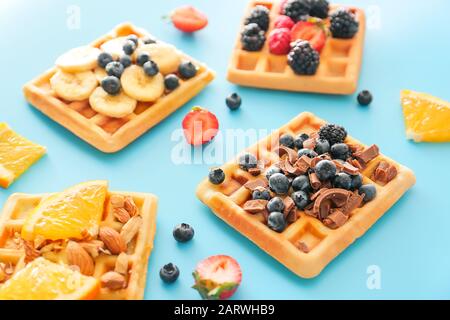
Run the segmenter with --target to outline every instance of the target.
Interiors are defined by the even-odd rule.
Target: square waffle
[[[356,90],[361,67],[365,30],[365,16],[363,10],[353,7],[349,7],[355,10],[356,17],[359,21],[359,32],[351,39],[339,39],[328,37],[326,44],[320,55],[320,64],[316,74],[311,76],[296,75],[287,63],[287,55],[275,55],[270,53],[267,39],[261,51],[253,52],[243,50],[240,40],[240,32],[245,24],[241,24],[228,69],[227,77],[230,82],[245,86],[281,90],[330,94],[352,94]],[[265,37],[273,30],[273,24],[280,11],[280,1],[251,0],[246,10],[245,17],[257,5],[265,5],[270,11],[270,25]],[[331,13],[338,6],[330,6]]]
[[[146,282],[148,260],[153,247],[153,243],[156,227],[157,197],[151,194],[122,192],[111,192],[107,196],[119,195],[132,197],[142,217],[142,224],[137,234],[129,244],[127,250],[129,269],[126,288],[118,290],[113,290],[103,287],[96,298],[102,300],[120,300],[143,299]],[[16,272],[24,266],[25,251],[16,235],[20,234],[26,217],[29,212],[38,206],[40,202],[52,194],[31,195],[18,193],[12,195],[5,204],[0,220],[0,263],[4,263],[12,272]],[[114,269],[117,256],[102,253],[94,259],[95,265],[94,277],[100,279],[103,274]],[[118,230],[122,227],[121,223],[115,220],[111,210],[107,208],[100,226],[107,226]],[[63,253],[51,253],[43,257],[56,262],[64,261]]]
[[[296,274],[305,278],[311,278],[316,276],[340,253],[358,238],[362,236],[378,219],[384,215],[387,211],[415,182],[415,176],[411,170],[382,154],[372,160],[362,172],[364,183],[370,183],[375,185],[377,192],[376,198],[370,202],[352,212],[348,221],[338,229],[332,230],[325,226],[321,221],[298,210],[300,218],[290,225],[281,233],[274,232],[265,224],[262,214],[252,215],[242,209],[243,204],[251,198],[251,193],[243,185],[248,182],[259,178],[247,172],[240,169],[237,161],[230,161],[221,167],[225,173],[227,179],[220,185],[213,185],[206,179],[199,184],[197,191],[197,195],[214,213]],[[301,114],[247,150],[264,163],[266,168],[279,160],[278,154],[273,151],[281,135],[287,133],[296,136],[302,133],[316,132],[326,122],[306,112]],[[397,176],[387,184],[383,185],[371,180],[372,174],[382,160],[395,166],[398,172]],[[360,142],[348,136],[345,142],[362,146]],[[308,253],[299,249],[300,245],[307,245]]]
[[[199,69],[196,76],[188,80],[180,80],[180,85],[176,90],[164,95],[155,102],[151,103],[138,102],[138,105],[133,113],[123,118],[112,118],[95,112],[90,106],[88,100],[79,102],[68,102],[56,97],[50,85],[50,78],[57,72],[55,67],[25,85],[23,90],[26,98],[32,105],[52,119],[57,122],[88,143],[100,150],[108,153],[117,152],[163,120],[199,93],[210,82],[214,79],[214,72],[201,63],[181,52],[182,59],[192,61]],[[147,32],[128,23],[124,23],[115,28],[112,32],[95,41],[91,45],[95,47],[99,47],[108,40],[133,34],[139,37],[150,36]]]

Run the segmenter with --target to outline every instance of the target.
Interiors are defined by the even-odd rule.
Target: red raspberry
[[[283,55],[289,53],[290,49],[290,45],[291,39],[290,30],[287,28],[283,28],[279,29],[275,29],[270,33],[269,38],[269,49],[271,53],[279,55]]]
[[[279,15],[276,19],[274,24],[274,28],[276,29],[283,28],[293,29],[292,28],[295,24],[295,23],[290,17],[283,15]]]

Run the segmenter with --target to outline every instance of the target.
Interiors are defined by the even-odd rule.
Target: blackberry
[[[251,23],[256,23],[262,30],[267,31],[268,29],[270,20],[269,19],[269,12],[268,8],[262,5],[258,5],[254,8],[253,8],[250,14],[245,20],[245,25],[247,25]]]
[[[241,35],[241,42],[244,50],[249,51],[257,51],[261,50],[264,44],[266,39],[264,31],[255,23],[250,23],[244,27],[244,29]]]
[[[347,136],[347,131],[341,126],[340,126],[333,124],[326,124],[321,127],[319,131],[319,135],[320,139],[322,139],[327,140],[330,144],[331,146],[338,143],[343,143],[344,141]]]
[[[330,32],[331,32],[333,37],[336,38],[348,39],[353,37],[357,32],[359,27],[359,23],[356,19],[355,14],[350,11],[349,9],[341,8],[331,14]]]
[[[311,9],[311,5],[310,0],[289,0],[284,7],[284,15],[289,16],[295,22],[297,22],[304,19],[305,16],[308,15]]]
[[[320,62],[320,57],[318,52],[314,49],[313,49],[308,41],[301,40],[297,40],[292,46],[292,48],[288,55],[288,63],[295,73],[301,75],[314,75],[316,72]]]
[[[323,19],[328,17],[329,7],[329,2],[326,0],[310,0],[311,8],[310,13],[309,11],[310,16],[321,18]]]

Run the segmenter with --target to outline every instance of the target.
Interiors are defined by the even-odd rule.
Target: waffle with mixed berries
[[[411,170],[380,153],[376,145],[368,147],[347,135],[342,126],[336,134],[338,140],[346,136],[344,143],[351,151],[346,161],[332,158],[329,153],[319,154],[323,141],[318,134],[321,128],[328,127],[333,138],[334,127],[310,113],[305,112],[247,150],[243,155],[215,170],[198,186],[197,195],[214,213],[296,274],[302,277],[309,278],[317,276],[328,263],[358,238],[362,236],[415,182],[415,176]],[[323,161],[321,165],[332,162],[336,170],[334,174],[342,173],[351,178],[351,184],[345,187],[345,179],[337,181],[335,177],[322,181],[318,179],[319,165]],[[273,170],[288,178],[290,185],[288,195],[278,195],[273,191],[280,186],[270,185]],[[307,200],[303,199],[306,193],[293,194],[294,178],[308,175],[308,184]],[[283,203],[282,211],[272,215],[275,210],[271,209],[268,200],[278,197]],[[302,139],[299,147],[297,141],[285,138],[298,136]],[[339,132],[345,132],[339,139]],[[284,223],[281,228],[278,219]]]
[[[25,97],[32,105],[79,137],[103,152],[117,152],[167,117],[200,92],[214,77],[214,73],[204,64],[181,52],[174,47],[156,39],[147,32],[128,23],[124,23],[115,28],[112,32],[95,41],[91,45],[74,49],[59,58],[56,62],[56,67],[44,73],[24,86]],[[147,58],[158,64],[144,66],[145,60],[137,61],[141,52],[148,53]],[[97,59],[102,53],[111,54],[112,60],[104,59],[97,63]],[[108,75],[122,78],[103,81]],[[111,66],[107,67],[106,62],[115,62]],[[184,63],[184,70],[179,68]]]
[[[251,0],[245,12],[245,16],[233,50],[231,59],[228,69],[228,80],[239,85],[270,89],[331,94],[352,94],[356,90],[361,67],[365,32],[365,16],[363,10],[355,7],[342,7],[334,5],[329,6],[329,14],[326,18],[319,14],[308,13],[316,17],[298,18],[302,20],[286,22],[277,21],[284,12],[282,6],[286,6],[286,1],[267,1]],[[350,38],[338,38],[330,33],[330,15],[340,9],[348,10],[358,23],[358,31]],[[300,45],[311,54],[318,49],[316,60],[320,56],[319,65],[311,69],[307,66],[298,66],[302,71],[295,72],[288,62],[288,56],[295,50],[289,46],[301,38],[308,38],[311,45],[306,44]],[[254,10],[258,6],[263,6],[268,9],[269,21],[267,32],[264,25],[259,29],[255,26],[254,30],[249,30],[250,35],[246,39],[257,43],[250,45],[250,50],[246,50],[242,43],[244,29],[249,22],[255,22],[260,24],[267,24],[266,20],[255,16]],[[317,36],[310,32],[315,29],[314,25],[319,26],[323,29],[323,33]],[[291,29],[280,32],[281,27]],[[302,31],[303,26],[308,26]],[[279,27],[274,23],[280,23]]]
[[[4,207],[0,222],[0,286],[31,261],[40,256],[54,262],[67,264],[79,271],[95,278],[101,282],[101,288],[96,298],[102,300],[143,299],[146,282],[148,259],[153,248],[153,241],[156,229],[157,198],[152,194],[121,192],[110,192],[107,196],[107,203],[100,226],[100,235],[93,237],[88,235],[82,241],[41,241],[37,239],[33,242],[25,241],[21,238],[22,227],[28,214],[38,206],[41,201],[48,198],[51,194],[30,195],[26,194],[14,194],[9,198]],[[111,250],[101,235],[103,228],[116,230],[115,236],[119,235],[126,247],[120,254]],[[82,257],[94,263],[78,265],[70,263],[69,246],[83,250]],[[75,257],[75,262],[79,263],[80,259]]]

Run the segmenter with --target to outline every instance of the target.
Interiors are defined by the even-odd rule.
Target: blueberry
[[[127,68],[132,65],[132,58],[128,55],[122,55],[119,60],[121,64],[122,64],[124,68]]]
[[[257,158],[253,155],[249,153],[248,153],[241,155],[238,160],[239,167],[243,170],[247,171],[252,168],[256,168],[257,166]]]
[[[209,181],[213,184],[218,185],[224,182],[225,178],[225,174],[223,170],[220,168],[214,168],[210,170],[209,175]]]
[[[333,159],[336,159],[347,160],[347,159],[350,155],[350,150],[347,144],[343,143],[337,143],[332,146],[330,150],[330,153]]]
[[[299,210],[304,210],[309,203],[309,200],[308,195],[306,192],[302,191],[297,191],[293,193],[292,193],[291,197],[293,200],[296,206]]]
[[[286,147],[294,149],[293,148],[295,147],[294,142],[294,137],[289,134],[285,134],[281,136],[279,140],[280,145],[286,146]]]
[[[98,57],[97,61],[99,66],[102,68],[105,68],[107,65],[108,64],[113,61],[113,58],[111,54],[104,52],[102,52]]]
[[[271,196],[269,190],[265,189],[257,189],[253,191],[252,195],[252,199],[255,200],[270,200],[271,198]]]
[[[179,79],[176,75],[172,74],[170,74],[165,77],[164,82],[166,89],[170,91],[175,90],[179,85]]]
[[[151,61],[147,61],[143,66],[144,71],[146,74],[147,75],[152,77],[159,73],[159,68],[157,64],[154,61],[150,60]]]
[[[139,37],[133,34],[131,36],[130,34],[127,38],[127,40],[132,41],[134,44],[136,48],[138,45]]]
[[[370,91],[366,90],[364,90],[360,92],[357,97],[358,103],[362,106],[367,106],[372,102],[373,98],[373,97]]]
[[[123,73],[124,69],[124,67],[120,62],[114,61],[108,64],[105,69],[107,74],[110,76],[114,76],[118,78],[120,78]]]
[[[275,166],[271,166],[266,172],[266,177],[268,181],[272,175],[276,173],[281,173],[281,169],[280,168]]]
[[[362,175],[358,174],[351,177],[352,180],[351,185],[351,189],[355,190],[358,189],[362,186],[363,180],[363,179]]]
[[[114,76],[107,76],[109,77],[105,77],[101,82],[101,85],[104,90],[109,94],[112,95],[116,95],[120,92],[121,88],[121,84],[119,78],[118,78]]]
[[[194,236],[194,230],[189,224],[183,223],[176,226],[173,231],[173,237],[174,237],[176,241],[184,243],[190,241]]]
[[[193,78],[197,73],[197,69],[195,65],[191,62],[189,61],[187,62],[182,62],[179,66],[178,71],[182,78],[187,79]]]
[[[125,53],[125,54],[129,55],[133,54],[136,49],[136,45],[134,41],[130,40],[127,40],[123,46],[123,50]]]
[[[336,175],[336,166],[332,161],[328,160],[320,160],[315,167],[315,172],[320,181],[325,181],[329,180],[332,178]]]
[[[335,176],[333,181],[333,185],[335,188],[339,188],[343,189],[350,190],[352,186],[352,180],[351,176],[343,172],[342,172],[340,173],[339,173]]]
[[[164,265],[160,270],[160,278],[166,283],[172,283],[176,281],[178,279],[180,272],[177,266],[171,263]]]
[[[309,177],[306,175],[301,175],[297,177],[292,181],[292,187],[294,191],[298,191],[311,192],[312,190],[312,186],[311,188]]]
[[[303,143],[307,140],[309,139],[309,135],[305,133],[302,133],[296,138],[294,144],[295,144],[295,148],[299,149],[297,150],[303,149]]]
[[[330,145],[328,141],[323,139],[319,139],[316,141],[316,145],[314,150],[320,155],[325,154],[323,153],[328,153],[330,150]]]
[[[232,93],[231,95],[226,98],[226,105],[227,105],[229,109],[234,110],[238,109],[241,105],[242,101],[241,97],[236,93]]]
[[[279,233],[280,233],[285,230],[285,229],[287,225],[286,220],[283,214],[283,213],[274,211],[276,212],[271,212],[268,218],[268,227],[273,230]]]
[[[267,210],[270,212],[283,212],[285,208],[285,206],[283,200],[279,197],[274,197],[268,202],[267,206]]]
[[[314,158],[318,156],[318,155],[315,151],[305,148],[298,150],[298,156],[299,158],[305,155],[310,158]]]
[[[288,178],[283,174],[279,173],[275,173],[270,177],[269,182],[269,186],[271,190],[277,194],[279,194],[283,195],[288,193],[290,187],[290,183]]]
[[[148,38],[145,38],[142,40],[144,44],[152,44],[157,42],[154,38],[150,37],[146,37]]]
[[[150,55],[146,52],[141,52],[137,55],[136,62],[139,66],[143,66],[146,62],[150,60]]]
[[[372,200],[376,197],[376,189],[374,185],[372,184],[365,184],[367,185],[362,185],[359,189],[359,193],[360,195],[364,194],[364,202],[368,202]]]

